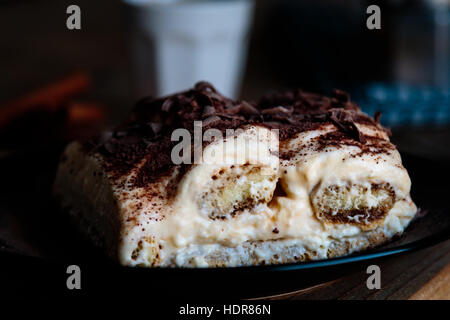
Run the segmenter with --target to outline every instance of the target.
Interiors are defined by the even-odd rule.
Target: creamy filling
[[[411,183],[406,170],[402,167],[399,153],[395,150],[379,154],[358,154],[360,150],[353,146],[330,147],[318,153],[314,148],[314,138],[332,128],[325,128],[320,132],[301,133],[279,149],[304,146],[297,156],[282,161],[272,152],[278,147],[276,138],[265,129],[256,127],[251,133],[246,131],[246,145],[251,147],[245,156],[235,154],[236,150],[243,150],[244,135],[237,138],[238,147],[225,154],[221,151],[228,140],[210,144],[204,154],[214,154],[222,159],[234,158],[233,168],[210,158],[205,163],[194,166],[185,175],[179,184],[177,194],[172,204],[167,206],[165,219],[157,223],[144,225],[142,229],[135,229],[125,236],[133,239],[135,244],[145,234],[152,234],[165,249],[161,254],[170,255],[196,245],[205,247],[214,246],[236,247],[248,241],[301,240],[305,248],[326,254],[327,248],[334,239],[358,236],[377,227],[384,228],[385,233],[392,235],[402,231],[417,211],[409,196]],[[242,167],[250,164],[252,169],[233,181],[231,185],[213,178],[220,172],[225,175],[232,176],[242,172]],[[347,218],[337,223],[329,217],[342,214],[342,210],[354,210]],[[385,211],[373,222],[366,212],[377,208]],[[248,199],[256,200],[249,205],[232,209],[235,202],[244,202]],[[339,195],[327,194],[326,190],[333,190],[333,186],[342,187]],[[205,205],[204,190],[211,190],[209,204]],[[215,184],[217,180],[225,186],[222,190]],[[276,185],[282,192],[274,192]],[[257,138],[254,134],[255,130],[260,133]],[[218,206],[214,212],[214,202]],[[132,244],[124,252],[131,250]],[[230,214],[238,210],[239,214]],[[155,246],[150,246],[151,253]]]

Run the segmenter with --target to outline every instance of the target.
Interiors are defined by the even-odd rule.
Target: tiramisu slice
[[[54,188],[62,206],[78,221],[83,231],[123,265],[136,266],[189,266],[208,267],[283,263],[340,256],[381,244],[402,232],[417,212],[409,194],[411,183],[397,150],[389,141],[387,131],[375,120],[361,112],[345,93],[337,91],[330,97],[295,91],[265,97],[257,104],[233,101],[222,96],[209,84],[202,82],[191,90],[160,99],[144,99],[137,104],[130,118],[124,125],[89,142],[74,142],[67,147],[61,159]]]

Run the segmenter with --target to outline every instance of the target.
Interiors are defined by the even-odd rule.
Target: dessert
[[[266,96],[256,103],[234,101],[222,96],[209,83],[199,82],[193,89],[167,97],[156,99],[146,98],[137,103],[130,117],[123,125],[90,141],[70,143],[62,155],[54,186],[54,192],[62,207],[69,212],[88,236],[122,264],[127,266],[210,267],[284,263],[336,257],[379,245],[402,233],[418,210],[410,198],[411,181],[396,148],[389,142],[389,132],[379,124],[379,114],[374,119],[364,114],[345,92],[339,91],[328,97],[297,90]],[[179,145],[183,133],[191,137],[187,144]]]

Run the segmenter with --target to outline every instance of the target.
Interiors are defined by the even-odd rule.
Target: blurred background
[[[326,94],[335,88],[346,89],[368,114],[383,111],[381,122],[393,129],[393,140],[401,150],[423,156],[450,159],[450,83],[450,0],[393,0],[389,1],[341,0],[202,0],[134,0],[75,0],[2,0],[0,7],[0,156],[22,148],[66,142],[71,139],[90,135],[100,129],[116,124],[122,120],[139,97],[169,93],[197,80],[209,80],[217,85],[221,91],[237,98],[256,99],[267,92],[298,87]],[[66,28],[67,6],[77,4],[81,10],[81,30],[70,30]],[[381,9],[381,30],[368,30],[366,7],[376,3]],[[200,11],[191,11],[194,4]]]

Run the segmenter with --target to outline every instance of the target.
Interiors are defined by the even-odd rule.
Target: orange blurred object
[[[103,105],[99,103],[95,102],[70,102],[67,108],[67,120],[69,123],[88,122],[95,122],[104,120],[105,116],[105,109]]]
[[[0,105],[0,129],[12,122],[14,120],[28,112],[35,110],[40,110],[52,112],[56,111],[64,106],[72,97],[85,91],[90,87],[91,81],[89,76],[83,72],[78,72],[56,82],[30,93],[25,96]]]

